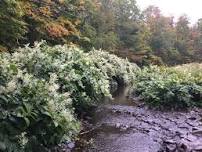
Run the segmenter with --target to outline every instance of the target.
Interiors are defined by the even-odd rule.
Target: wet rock
[[[183,140],[176,140],[178,141],[171,140],[167,140],[163,142],[163,148],[162,152],[202,152],[202,140],[189,141],[185,139],[181,139]]]
[[[175,144],[177,142],[171,139],[168,140],[164,140],[164,144]]]
[[[176,144],[168,144],[166,147],[166,151],[169,152],[175,152],[176,148],[177,148]]]
[[[74,142],[70,142],[68,145],[68,148],[73,149],[75,147],[75,143]]]
[[[191,152],[191,148],[188,148],[190,147],[186,144],[188,143],[180,143],[179,145],[178,143],[177,150],[177,151],[182,152]]]
[[[202,152],[202,145],[198,145],[200,146],[195,147],[193,151],[194,152]]]
[[[195,151],[199,151],[202,152],[202,139],[198,139],[199,140],[192,142],[194,143],[192,143],[189,145],[193,147],[191,148]]]
[[[93,139],[93,146],[86,148],[85,147],[76,151],[77,152],[159,152],[202,152],[202,122],[200,122],[202,110],[198,109],[195,109],[190,112],[165,112],[152,110],[145,106],[137,106],[130,104],[135,102],[130,101],[126,98],[124,93],[114,97],[113,103],[106,103],[95,111],[95,115],[92,123],[93,123],[92,127],[97,128],[93,132],[89,132],[85,138],[86,140]]]
[[[74,147],[75,147],[75,143],[73,142],[65,142],[59,145],[57,145],[59,146],[54,148],[50,151],[53,152],[71,152]]]
[[[165,140],[163,143],[163,149],[165,149],[161,151],[171,152],[175,152],[176,148],[177,150],[177,145],[175,141],[173,140]]]
[[[116,125],[116,128],[120,128],[121,124],[120,123],[116,123],[115,127]]]
[[[193,135],[200,136],[202,137],[202,130],[196,130],[192,132]]]

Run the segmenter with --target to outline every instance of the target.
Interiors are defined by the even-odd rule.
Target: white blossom
[[[14,79],[9,82],[8,83],[6,87],[6,91],[9,92],[14,92],[12,91],[16,90],[17,87],[16,80]]]

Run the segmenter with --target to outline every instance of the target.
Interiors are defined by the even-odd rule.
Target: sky
[[[196,23],[199,18],[202,18],[202,0],[137,0],[137,3],[141,10],[146,8],[147,6],[152,5],[158,6],[161,10],[164,15],[170,15],[175,17],[175,20],[180,16],[184,14],[187,14],[188,18],[189,16],[190,21],[192,24]]]

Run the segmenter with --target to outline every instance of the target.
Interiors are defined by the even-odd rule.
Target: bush
[[[97,102],[101,97],[110,95],[109,90],[109,81],[107,75],[105,75],[96,67],[94,65],[90,58],[79,49],[74,47],[60,46],[50,47],[43,44],[39,44],[32,48],[26,47],[19,50],[14,54],[12,60],[20,65],[21,69],[25,69],[29,73],[35,76],[40,79],[44,79],[49,82],[51,72],[58,76],[57,82],[60,86],[59,89],[61,93],[68,91],[73,101],[73,105],[79,110]]]
[[[106,52],[100,50],[99,52],[96,50],[89,52],[88,56],[89,56],[98,68],[105,73],[106,73],[109,78],[110,79],[114,79],[119,82],[126,85],[132,84],[132,83],[136,78],[136,77],[135,73],[140,70],[138,66],[136,64],[132,63],[131,64],[128,60],[124,60],[116,56],[117,55],[110,54]]]
[[[110,96],[109,86],[112,77],[118,77],[127,83],[132,80],[133,73],[137,68],[125,60],[119,58],[113,55],[109,55],[109,54],[105,52],[97,51],[90,53],[85,53],[81,50],[75,47],[61,46],[49,47],[43,43],[39,43],[33,48],[27,47],[19,49],[12,57],[12,61],[18,63],[19,67],[23,70],[23,69],[41,79],[49,80],[50,74],[55,73],[58,78],[57,82],[60,86],[60,92],[64,92],[68,91],[73,101],[74,107],[78,110],[82,110],[82,109],[99,101],[105,96]]]
[[[153,66],[146,68],[145,68],[140,72],[137,75],[137,79],[135,84],[135,88],[136,92],[141,98],[152,106],[153,106],[161,108],[162,107],[171,109],[174,108],[174,109],[185,108],[196,106],[202,106],[202,70],[198,68],[195,68],[196,65],[191,64],[193,65],[186,65],[175,67],[170,68],[166,67],[161,67]]]
[[[0,122],[0,151],[5,151],[9,152],[16,151],[24,151],[26,148],[31,149],[34,151],[38,150],[45,151],[46,149],[59,143],[63,140],[70,140],[70,138],[78,132],[79,128],[79,123],[75,119],[73,115],[72,107],[71,103],[71,99],[68,92],[62,93],[57,93],[58,86],[55,82],[55,76],[51,75],[49,82],[42,80],[37,79],[32,75],[25,73],[25,71],[18,69],[16,64],[9,61],[1,58],[0,63],[0,71],[1,69],[0,78]]]
[[[135,79],[133,72],[138,69],[137,67],[125,60],[101,51],[95,51],[88,53],[84,53],[81,49],[74,47],[62,46],[58,45],[53,47],[47,46],[45,42],[36,43],[34,47],[27,46],[23,48],[19,48],[16,52],[11,55],[5,53],[1,54],[0,61],[0,106],[1,110],[0,115],[0,150],[12,152],[11,151],[18,149],[21,151],[44,151],[64,140],[71,140],[74,135],[79,131],[79,123],[75,118],[74,111],[78,112],[82,112],[92,105],[97,104],[104,96],[111,96],[110,91],[110,83],[113,79],[117,78],[123,81],[124,85],[131,82]]]

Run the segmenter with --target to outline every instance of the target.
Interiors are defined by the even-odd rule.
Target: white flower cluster
[[[116,56],[117,55],[110,54],[107,52],[95,50],[86,55],[89,57],[96,63],[103,72],[108,73],[106,74],[110,77],[119,77],[123,79],[125,83],[130,83],[134,82],[135,78],[135,73],[139,70],[140,70],[138,66],[136,64],[132,63],[131,63],[126,59],[122,59]]]
[[[138,69],[136,65],[130,63],[126,60],[122,59],[103,51],[93,51],[89,53],[85,53],[80,49],[76,47],[60,46],[60,45],[52,47],[48,46],[44,42],[36,43],[34,47],[25,46],[25,47],[18,50],[12,55],[6,54],[6,53],[0,56],[0,96],[1,98],[9,101],[5,101],[6,104],[11,104],[18,105],[17,109],[12,109],[12,115],[20,116],[20,119],[24,119],[28,128],[39,120],[44,118],[44,114],[51,121],[43,125],[48,128],[41,128],[49,131],[50,127],[63,129],[57,134],[60,136],[60,132],[65,133],[62,138],[70,139],[73,134],[78,131],[79,125],[78,121],[76,121],[74,114],[74,109],[81,109],[98,102],[105,96],[111,96],[110,91],[110,81],[115,77],[121,78],[126,83],[134,82],[135,76],[134,72]],[[9,111],[10,110],[4,109],[5,117],[10,116]],[[26,136],[25,128],[20,135],[21,137]],[[58,140],[56,131],[54,135]],[[0,122],[0,128],[3,123]],[[31,123],[29,121],[37,121]],[[46,141],[51,140],[51,138]]]

